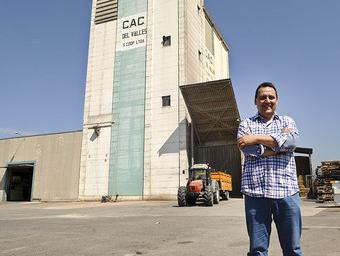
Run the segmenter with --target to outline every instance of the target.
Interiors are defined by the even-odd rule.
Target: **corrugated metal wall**
[[[233,181],[233,191],[230,195],[237,197],[241,196],[241,155],[239,150],[236,144],[231,144],[229,145],[207,146],[196,146],[195,148],[194,159],[195,163],[209,163],[212,167],[216,169],[225,170],[231,173]]]

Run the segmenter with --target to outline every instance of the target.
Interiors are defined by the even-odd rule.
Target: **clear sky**
[[[206,0],[206,6],[216,25],[230,47],[230,74],[242,119],[252,115],[257,111],[254,104],[254,91],[259,82],[270,81],[277,85],[279,96],[278,112],[294,118],[300,131],[300,146],[313,148],[314,152],[312,156],[314,169],[322,160],[340,160],[340,120],[339,116],[340,104],[340,0],[287,0],[283,1],[261,0]],[[0,138],[16,136],[15,130],[24,135],[77,130],[82,129],[83,110],[90,21],[91,0],[15,0],[2,0],[0,6],[0,131]]]

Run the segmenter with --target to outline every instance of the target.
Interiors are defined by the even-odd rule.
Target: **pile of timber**
[[[315,183],[317,194],[317,200],[320,202],[330,201],[334,201],[334,197],[332,187],[332,181],[339,180],[340,180],[340,160],[338,161],[324,161],[320,163],[322,164],[317,174],[317,180],[316,178]]]
[[[324,161],[320,163],[322,163],[321,168],[321,173],[323,177],[328,177],[333,178],[337,176],[340,178],[340,160],[338,161]]]
[[[333,201],[334,199],[331,181],[332,181],[332,179],[326,178],[317,178],[315,182],[317,194],[317,201],[322,203],[326,201]]]
[[[307,198],[309,191],[310,193],[310,188],[307,188],[305,185],[304,177],[303,175],[299,175],[298,177],[298,181],[299,193],[300,197]]]

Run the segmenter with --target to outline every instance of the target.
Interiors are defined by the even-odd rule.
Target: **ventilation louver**
[[[115,20],[117,20],[118,10],[118,0],[97,0],[96,2],[95,21],[94,19],[95,24],[99,24]]]

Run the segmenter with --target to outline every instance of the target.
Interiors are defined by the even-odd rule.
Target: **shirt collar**
[[[257,111],[257,113],[254,117],[255,120],[258,119],[264,122],[266,122],[266,121]],[[275,111],[274,115],[273,120],[278,119],[279,119],[279,117],[277,113]]]

